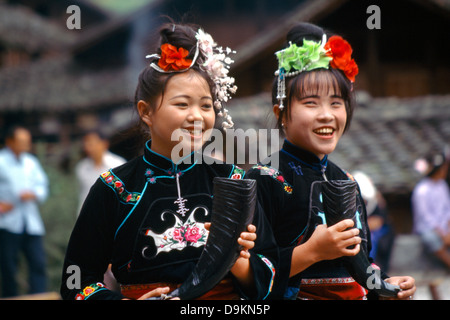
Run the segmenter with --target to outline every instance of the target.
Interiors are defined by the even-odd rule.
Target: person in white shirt
[[[83,149],[86,155],[86,157],[79,161],[75,169],[77,179],[79,186],[79,212],[84,201],[91,187],[100,175],[102,173],[110,169],[121,165],[125,163],[125,159],[109,151],[109,140],[99,131],[90,131],[83,136]]]
[[[48,179],[37,158],[29,153],[32,145],[32,138],[28,129],[17,126],[8,130],[5,142],[6,146],[0,152],[0,260],[2,297],[18,296],[18,288],[16,278],[18,255],[22,250],[28,263],[29,277],[29,294],[45,292],[46,288],[45,255],[43,240],[45,229],[39,210],[39,205],[47,199],[48,193]]]
[[[113,168],[121,165],[125,163],[125,159],[109,151],[109,142],[106,136],[100,131],[89,131],[83,137],[83,150],[86,155],[86,157],[79,161],[75,169],[77,179],[79,186],[79,200],[78,213],[79,213],[91,187],[99,177],[103,173]],[[104,282],[109,288],[118,290],[117,284],[109,266],[104,276]]]
[[[450,189],[445,179],[446,179],[449,168],[449,160],[444,153],[437,153],[430,156],[425,159],[419,159],[416,163],[416,169],[424,174],[424,178],[419,181],[412,193],[412,205],[414,221],[414,229],[415,233],[419,234],[426,248],[437,256],[450,270]]]

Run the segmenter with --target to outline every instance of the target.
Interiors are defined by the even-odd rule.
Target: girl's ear
[[[152,125],[152,119],[151,114],[152,116],[152,111],[150,110],[150,106],[147,102],[143,100],[139,100],[137,104],[137,108],[139,113],[139,115],[143,122],[147,124],[150,128]]]
[[[273,105],[273,112],[278,122],[279,118],[279,117],[281,110],[279,109],[279,105]]]
[[[281,114],[281,111],[283,110],[280,110],[279,105],[273,105],[273,112],[277,120],[277,124],[278,124],[284,129],[286,129],[284,121],[285,120],[287,119],[282,119],[285,117],[285,113]],[[280,120],[280,116],[282,117]]]

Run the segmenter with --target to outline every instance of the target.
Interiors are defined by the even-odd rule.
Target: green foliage
[[[41,206],[41,214],[46,227],[45,245],[47,261],[48,291],[59,291],[61,280],[62,268],[65,252],[72,229],[76,220],[78,203],[78,194],[76,181],[73,173],[66,174],[62,172],[55,167],[46,165],[44,169],[49,177],[50,185],[50,194],[48,200]]]

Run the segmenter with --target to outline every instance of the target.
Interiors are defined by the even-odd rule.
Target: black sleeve
[[[63,299],[120,299],[124,297],[120,294],[110,290],[104,286],[103,281],[104,274],[110,261],[114,236],[114,215],[117,210],[118,202],[114,192],[98,179],[91,189],[84,203],[70,238],[67,249],[62,273],[61,294]]]
[[[277,222],[278,210],[283,207],[284,192],[283,187],[268,175],[261,173],[261,170],[257,169],[252,169],[246,174],[246,178],[257,180],[257,190],[258,202],[263,215],[264,215],[273,236],[274,233],[274,227]],[[290,271],[293,246],[289,247],[283,247],[279,246],[275,238],[277,259],[276,272],[274,281],[269,299],[282,299],[289,280]]]
[[[255,216],[253,222],[256,228],[257,238],[255,242],[255,247],[248,251],[251,253],[250,262],[254,277],[254,290],[251,292],[247,292],[238,286],[239,293],[243,298],[248,299],[263,300],[268,298],[272,291],[276,273],[277,273],[276,268],[278,261],[278,252],[275,240],[270,226],[265,216],[262,211],[259,203],[258,202],[255,211]]]

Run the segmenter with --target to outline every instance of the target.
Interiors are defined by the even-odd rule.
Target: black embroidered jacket
[[[302,242],[308,223],[311,198],[311,187],[314,181],[323,181],[325,175],[328,180],[344,180],[352,177],[325,157],[321,161],[316,155],[295,146],[285,139],[282,149],[263,161],[266,165],[258,164],[248,171],[246,177],[250,179],[256,179],[258,184],[258,198],[271,225],[280,251],[280,258],[273,293],[274,298],[293,298],[299,290],[301,280],[315,278],[345,278],[350,276],[339,259],[328,261],[323,261],[315,264],[303,272],[291,278],[289,276],[293,249]],[[363,239],[362,245],[369,253],[371,245],[364,209],[361,216],[360,234]],[[278,167],[276,168],[270,165],[277,159]]]
[[[124,297],[120,294],[107,289],[103,284],[103,275],[110,262],[114,276],[120,284],[142,284],[162,282],[182,283],[190,274],[200,256],[207,239],[207,232],[203,224],[210,221],[212,213],[213,177],[244,178],[245,171],[233,165],[213,163],[213,158],[199,157],[199,153],[193,153],[178,164],[152,151],[148,142],[143,155],[121,166],[103,173],[92,187],[84,204],[69,241],[63,271],[61,293],[64,299],[119,299]],[[256,292],[249,297],[235,284],[237,290],[243,298],[262,299],[269,295],[274,279],[277,252],[273,235],[264,215],[257,208],[253,224],[257,227],[257,239],[250,260],[255,278]],[[81,284],[79,288],[73,288],[73,273],[67,271],[70,265],[78,267],[81,271]]]

